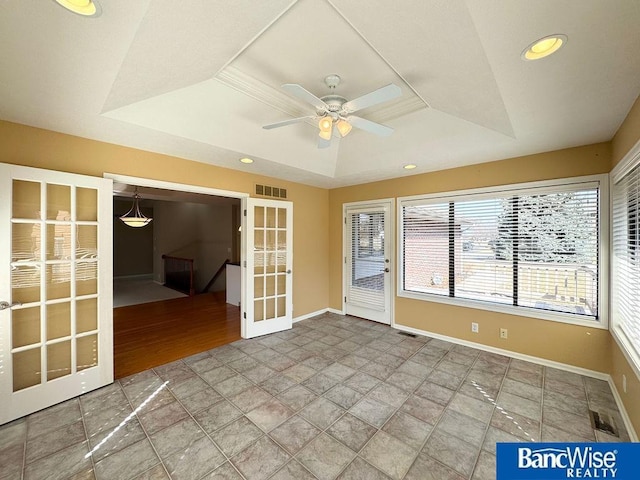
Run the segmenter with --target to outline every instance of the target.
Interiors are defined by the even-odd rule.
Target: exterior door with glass
[[[0,243],[2,278],[0,286],[0,420],[1,424],[113,382],[112,307],[112,180],[4,164],[0,164]]]
[[[292,276],[293,205],[291,202],[248,198],[246,202],[244,234],[245,246],[245,260],[243,278],[245,300],[243,303],[242,337],[251,338],[292,328],[293,305],[292,300]]]
[[[344,204],[344,230],[345,234],[344,257],[344,313],[390,325],[392,314],[392,276],[391,251],[393,200],[383,200],[373,203]]]

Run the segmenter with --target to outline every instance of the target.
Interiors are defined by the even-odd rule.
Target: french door
[[[250,338],[292,328],[293,305],[292,300],[292,286],[293,206],[292,202],[247,198],[246,203],[245,228],[245,259],[243,280],[245,300],[243,304],[242,338]]]
[[[2,278],[0,285],[0,423],[4,423],[113,382],[112,309],[112,180],[4,164],[0,164],[0,246]]]
[[[345,313],[386,324],[391,324],[392,308],[392,239],[392,231],[393,200],[382,200],[374,203],[365,203],[345,204],[344,209],[344,242],[344,307]]]

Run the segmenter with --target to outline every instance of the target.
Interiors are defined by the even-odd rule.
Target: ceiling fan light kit
[[[325,77],[325,82],[331,93],[319,98],[298,84],[285,84],[281,87],[289,93],[310,104],[316,109],[315,116],[307,116],[283,121],[263,126],[264,129],[272,129],[314,118],[318,120],[319,136],[318,148],[329,148],[335,125],[335,127],[341,137],[345,137],[355,127],[380,136],[387,136],[393,133],[393,129],[386,126],[352,114],[357,111],[388,101],[400,96],[402,92],[400,88],[393,83],[350,101],[339,95],[333,93],[340,82],[340,77],[334,73]]]
[[[324,117],[321,117],[319,123],[319,127],[322,132],[330,131],[332,127],[333,121],[330,117],[326,116],[322,116]]]
[[[336,124],[336,126],[341,136],[344,137],[352,130],[352,125],[347,121],[343,119],[339,119]]]
[[[332,135],[333,129],[331,126],[328,130],[320,130],[319,135],[319,137],[325,140],[330,141]]]

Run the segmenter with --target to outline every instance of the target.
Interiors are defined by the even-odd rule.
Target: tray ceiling
[[[389,0],[275,0],[268,2],[203,0],[118,2],[102,0],[102,16],[87,19],[65,11],[54,2],[26,2],[6,0],[0,4],[0,61],[5,68],[0,69],[0,119],[323,187],[334,187],[408,175],[401,167],[409,162],[418,165],[413,174],[610,140],[640,92],[640,33],[640,4],[633,0],[610,2],[583,0],[525,2],[468,0],[393,2]],[[350,100],[392,82],[401,87],[402,97],[358,113],[363,117],[391,126],[396,132],[386,139],[355,129],[344,139],[334,138],[330,149],[317,149],[317,126],[312,121],[266,131],[262,125],[314,113],[312,108],[280,89],[283,83],[298,83],[319,97],[329,93],[323,77],[336,72],[343,80],[334,92]],[[534,62],[522,61],[520,51],[534,40],[553,33],[565,33],[570,41],[556,55]],[[256,160],[249,166],[237,162],[244,155]]]

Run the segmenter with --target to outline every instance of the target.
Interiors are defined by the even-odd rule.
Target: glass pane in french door
[[[98,264],[97,249],[98,213],[97,190],[41,181],[14,180],[12,184],[11,251],[11,290],[13,304],[11,322],[12,327],[11,350],[13,392],[54,381],[98,364],[97,347],[97,278]]]
[[[258,322],[286,316],[287,277],[287,212],[285,208],[266,206],[254,206],[254,252],[253,293],[254,321]]]
[[[351,270],[350,278],[349,299],[351,303],[361,304],[376,309],[384,309],[385,303],[385,240],[384,236],[385,228],[385,212],[354,212],[349,214],[350,219],[351,241],[350,264]]]

